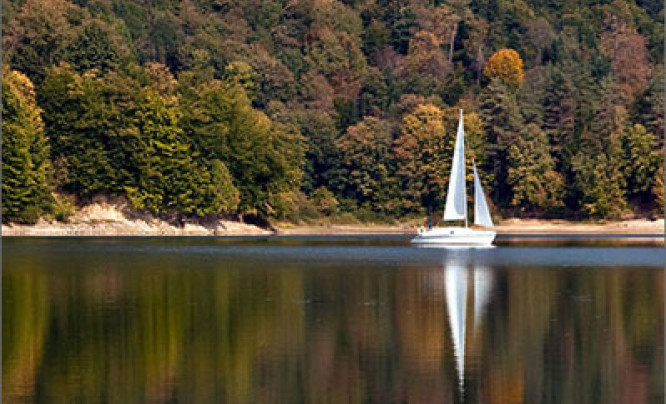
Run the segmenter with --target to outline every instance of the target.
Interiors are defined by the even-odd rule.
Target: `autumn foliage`
[[[485,76],[491,79],[498,77],[502,79],[509,85],[519,86],[524,80],[523,62],[519,54],[514,49],[501,49],[493,54],[489,59],[484,68],[483,72]]]
[[[464,109],[468,169],[475,160],[495,214],[579,218],[653,214],[663,205],[663,185],[658,185],[664,124],[663,5],[660,0],[588,0],[557,2],[383,0],[379,1],[171,0],[3,0],[2,40],[3,88],[3,221],[29,223],[48,216],[61,217],[58,198],[65,194],[82,204],[99,194],[128,197],[134,208],[176,219],[222,215],[256,216],[260,220],[306,220],[337,216],[363,220],[388,221],[442,211],[460,109]]]

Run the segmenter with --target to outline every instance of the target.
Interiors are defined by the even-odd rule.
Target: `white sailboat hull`
[[[448,245],[453,246],[491,246],[496,236],[496,232],[488,230],[480,230],[458,227],[445,227],[443,228],[437,228],[421,230],[410,242],[414,244],[440,245],[444,246]]]

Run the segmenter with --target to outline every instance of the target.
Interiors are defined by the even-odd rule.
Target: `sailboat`
[[[415,244],[429,244],[457,246],[491,246],[496,235],[496,231],[473,229],[468,226],[465,169],[463,112],[460,109],[460,117],[454,151],[452,168],[450,175],[443,221],[464,221],[465,227],[437,227],[426,229],[419,229],[417,236],[410,241]],[[475,164],[474,165],[474,225],[491,228],[493,224]]]

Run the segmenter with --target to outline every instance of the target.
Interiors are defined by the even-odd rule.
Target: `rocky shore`
[[[260,227],[229,220],[219,220],[197,223],[185,223],[181,225],[176,225],[149,215],[136,213],[129,208],[127,202],[121,198],[111,199],[101,198],[77,210],[67,222],[49,221],[42,219],[34,225],[2,225],[2,236],[202,236],[225,235],[233,236],[240,235],[269,235],[275,232]]]

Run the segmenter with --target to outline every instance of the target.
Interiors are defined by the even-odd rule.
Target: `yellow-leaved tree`
[[[506,84],[516,88],[522,83],[524,79],[523,62],[519,54],[514,49],[500,49],[491,56],[485,65],[483,72],[485,76],[491,79],[498,77],[505,81]]]

